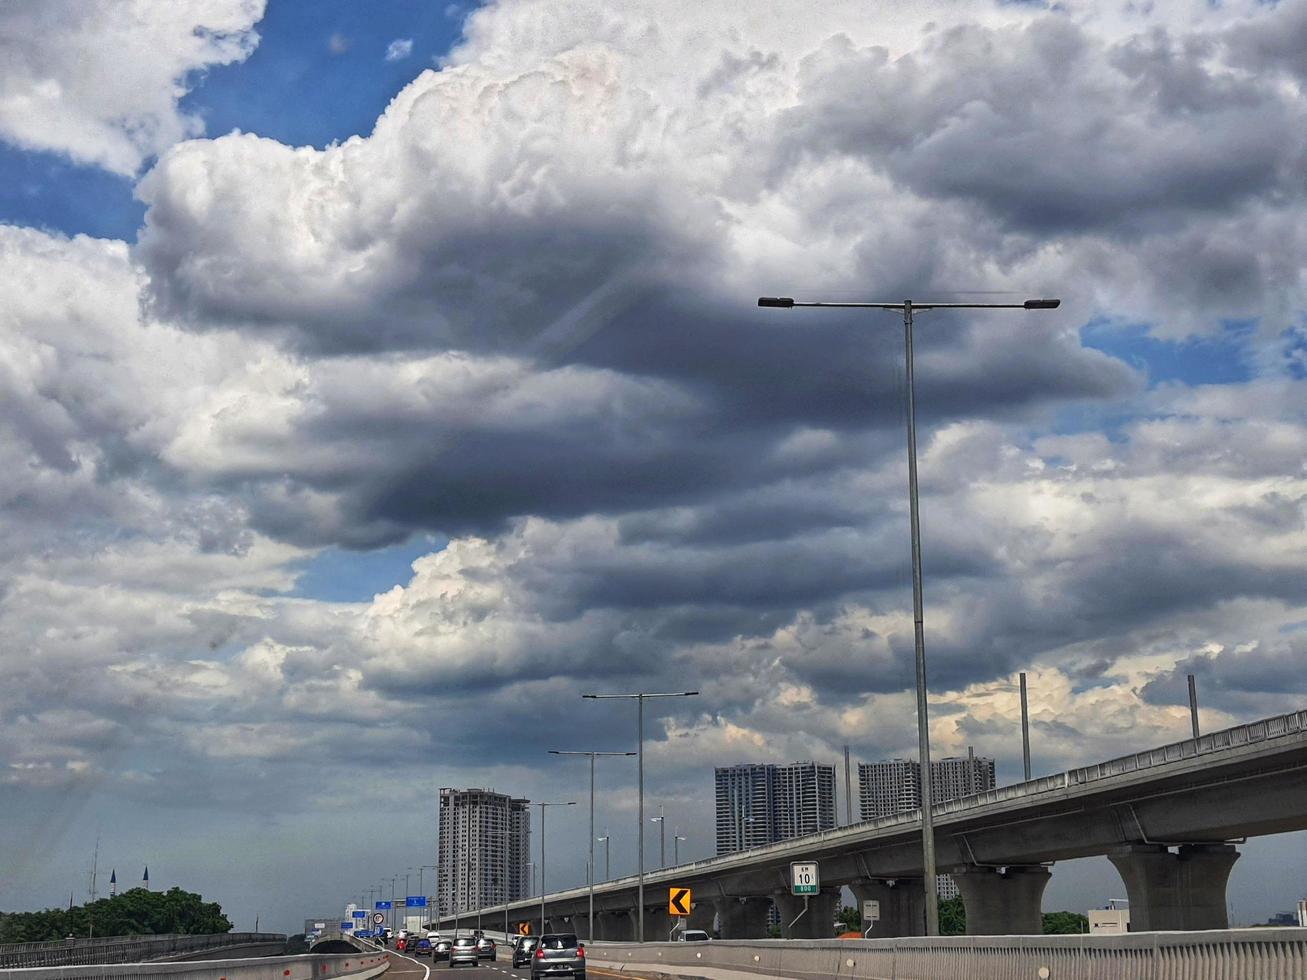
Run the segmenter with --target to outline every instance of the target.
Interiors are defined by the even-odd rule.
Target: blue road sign
[[[413,908],[425,908],[427,904],[426,896],[406,896],[406,907]]]
[[[364,910],[354,910],[351,914],[353,919],[363,919],[367,918],[368,913]]]
[[[340,929],[343,931],[352,931],[354,927],[352,920],[350,921],[344,921],[340,923]]]
[[[392,909],[392,902],[388,900],[383,901],[379,900],[375,902],[375,910],[388,910]]]

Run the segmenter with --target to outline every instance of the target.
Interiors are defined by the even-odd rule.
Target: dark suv
[[[555,934],[542,934],[539,945],[531,959],[531,974],[532,980],[550,975],[567,974],[581,980],[585,978],[585,953],[575,934]]]
[[[532,957],[538,944],[538,938],[533,936],[526,936],[518,939],[513,948],[512,959],[513,969],[530,965]]]

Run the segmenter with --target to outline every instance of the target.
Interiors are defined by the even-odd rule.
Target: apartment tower
[[[437,860],[437,906],[439,914],[444,915],[490,906],[529,897],[528,871],[530,824],[528,801],[477,788],[462,790],[443,787],[440,791]]]

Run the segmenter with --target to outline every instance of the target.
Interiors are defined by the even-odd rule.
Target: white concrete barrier
[[[0,980],[170,980],[323,980],[368,980],[385,972],[391,963],[385,952],[358,952],[350,954],[316,954],[202,961],[104,964],[73,966],[0,969]]]
[[[969,937],[831,941],[716,941],[704,943],[586,943],[588,963],[597,970],[706,978],[710,980],[738,980],[748,974],[804,980],[1106,980],[1304,980],[1307,976],[1307,928],[1275,928],[1087,936]]]

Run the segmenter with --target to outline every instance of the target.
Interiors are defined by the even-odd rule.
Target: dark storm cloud
[[[804,160],[826,148],[861,157],[922,195],[971,201],[1012,228],[1045,234],[1094,232],[1121,238],[1182,227],[1204,212],[1226,212],[1252,197],[1291,188],[1290,177],[1303,160],[1302,110],[1271,82],[1209,69],[1212,42],[1198,37],[1176,38],[1162,28],[1104,51],[1100,41],[1066,19],[1052,17],[999,31],[977,25],[943,31],[918,52],[892,62],[882,47],[855,51],[837,40],[805,61],[805,104],[790,110],[791,160]]]

